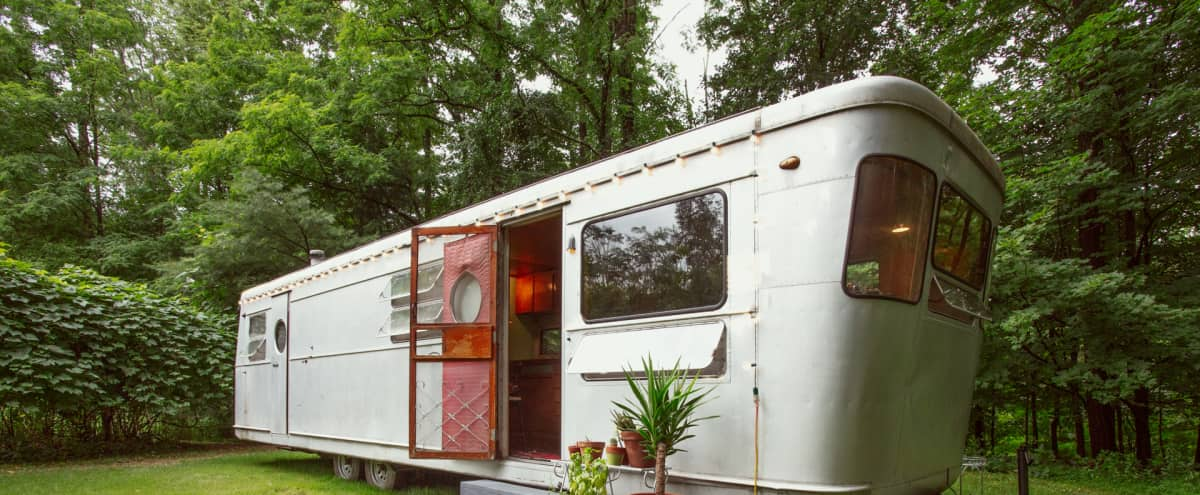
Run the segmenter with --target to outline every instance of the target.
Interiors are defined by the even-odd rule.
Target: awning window
[[[674,326],[585,335],[568,363],[568,372],[583,374],[586,380],[624,379],[624,369],[631,369],[641,375],[643,357],[650,356],[658,367],[671,367],[678,361],[680,366],[692,373],[698,372],[703,376],[721,376],[725,369],[725,326],[723,322],[710,322],[699,324]]]

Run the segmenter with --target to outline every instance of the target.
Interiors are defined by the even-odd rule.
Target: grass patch
[[[234,494],[310,495],[315,494],[364,494],[377,495],[383,493],[362,481],[352,482],[339,479],[333,475],[328,461],[320,459],[314,454],[262,449],[240,449],[233,452],[198,454],[153,458],[131,458],[34,466],[14,465],[0,467],[0,494],[40,495],[45,494],[128,494],[198,495],[215,493]],[[433,484],[429,486],[414,486],[393,493],[408,495],[450,495],[458,493],[455,486]]]
[[[1200,490],[1200,481],[1183,478],[1139,479],[1125,479],[1110,477],[1088,479],[1084,472],[1068,476],[1030,477],[1030,493],[1038,495],[1119,495],[1142,494],[1169,495],[1196,495]],[[1017,494],[1017,480],[1015,472],[999,473],[984,472],[983,477],[983,490],[980,490],[978,473],[969,473],[963,480],[961,495],[977,495],[981,494],[1002,495]],[[955,492],[947,491],[944,495],[954,495]],[[958,489],[957,481],[954,488]]]
[[[362,481],[350,482],[335,478],[328,462],[314,455],[243,444],[218,450],[205,450],[154,456],[143,455],[96,460],[32,465],[0,465],[0,494],[29,495],[54,494],[131,494],[198,495],[211,493],[293,495],[344,494],[378,495],[382,493]],[[1124,467],[1125,463],[1111,462],[1092,468],[1059,464],[1035,465],[1032,470],[1030,493],[1038,495],[1118,495],[1135,494],[1194,495],[1200,492],[1200,473],[1188,470],[1149,471]],[[979,472],[968,472],[963,480],[961,495],[997,494],[1008,495],[1017,493],[1016,472],[983,472],[983,491],[979,487]],[[452,495],[457,493],[457,484],[449,477],[429,476],[426,480],[408,483],[406,488],[393,493],[408,495]]]

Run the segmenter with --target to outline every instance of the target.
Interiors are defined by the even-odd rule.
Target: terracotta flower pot
[[[605,463],[611,466],[617,466],[621,465],[626,452],[625,448],[616,446],[606,446],[604,452]]]
[[[629,466],[637,468],[646,468],[653,467],[655,458],[648,456],[642,445],[642,437],[637,431],[620,431],[620,437],[626,448],[626,458]]]
[[[568,451],[568,457],[572,456],[581,452],[580,446],[576,445],[570,445],[567,447]]]
[[[591,455],[594,460],[600,458],[604,451],[605,446],[605,442],[578,441],[577,445],[580,449],[587,448],[591,449]]]

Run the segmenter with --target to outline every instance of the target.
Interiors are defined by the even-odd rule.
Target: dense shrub
[[[113,446],[213,436],[221,425],[229,425],[232,406],[231,394],[232,360],[235,336],[233,317],[211,315],[190,305],[186,300],[155,295],[144,286],[106,277],[88,270],[67,266],[52,274],[6,256],[0,246],[0,453],[0,458],[67,456],[94,450],[111,451]]]

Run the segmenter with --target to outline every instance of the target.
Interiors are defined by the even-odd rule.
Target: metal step
[[[474,480],[470,481],[463,481],[460,485],[460,495],[547,495],[547,490],[518,485],[492,480]]]

